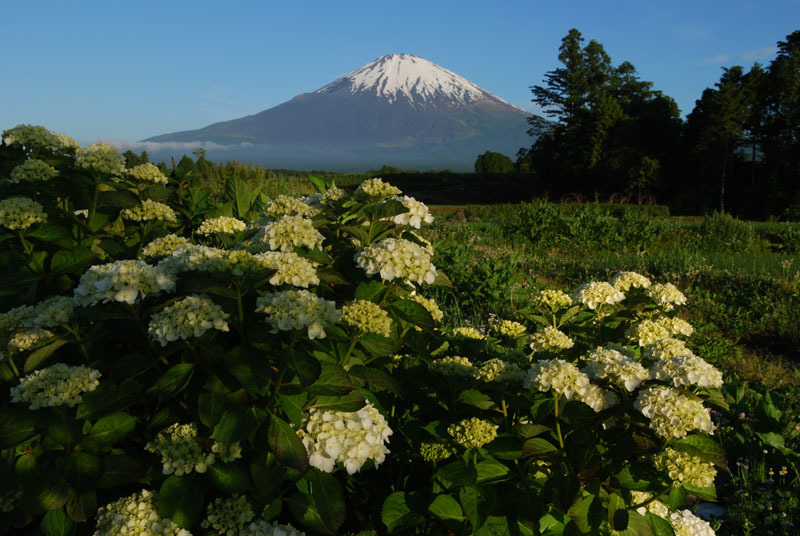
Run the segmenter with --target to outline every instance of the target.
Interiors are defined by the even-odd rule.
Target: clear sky
[[[800,27],[800,0],[574,0],[565,2],[529,0],[325,1],[176,1],[24,1],[5,2],[0,12],[0,131],[21,123],[36,124],[73,136],[84,145],[103,139],[136,140],[254,114],[287,101],[299,93],[310,92],[389,52],[419,55],[457,73],[514,104],[533,111],[529,86],[542,83],[545,72],[558,67],[557,48],[571,27],[602,44],[615,65],[627,60],[637,68],[640,77],[676,100],[683,114],[689,113],[704,89],[719,80],[722,66],[766,64],[774,57],[776,43]]]

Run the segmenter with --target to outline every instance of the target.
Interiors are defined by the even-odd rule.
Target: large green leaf
[[[225,193],[228,199],[233,201],[233,216],[240,218],[244,218],[250,210],[252,204],[257,199],[260,192],[260,187],[254,188],[246,182],[236,177],[230,177],[225,184]]]
[[[434,475],[434,478],[443,488],[448,489],[476,483],[478,477],[478,473],[474,466],[468,464],[462,460],[457,460],[440,467]]]
[[[48,536],[69,536],[73,532],[75,523],[68,517],[63,508],[58,508],[47,512],[43,518],[39,528]]]
[[[321,471],[315,468],[310,468],[306,473],[304,478],[309,482],[313,499],[325,525],[331,533],[336,533],[337,529],[343,524],[346,518],[346,511],[344,491],[338,479],[332,475]]]
[[[284,465],[300,471],[304,471],[308,463],[308,454],[303,444],[292,427],[282,419],[273,415],[270,420],[268,432],[267,436],[270,449],[273,453],[278,461]]]
[[[92,427],[87,437],[93,441],[109,448],[115,443],[123,439],[129,435],[135,430],[137,418],[124,412],[119,412],[99,419]]]
[[[74,489],[81,490],[88,489],[98,481],[102,474],[104,469],[101,459],[90,453],[77,451],[61,456],[56,461],[56,466]]]
[[[250,409],[245,409],[241,410],[228,410],[223,413],[212,434],[212,438],[225,443],[232,443],[247,439],[255,432],[258,427],[258,423]]]
[[[81,419],[95,419],[102,416],[109,415],[126,408],[141,400],[141,386],[133,380],[127,380],[116,386],[113,382],[103,382],[93,391],[84,394],[82,402],[78,407],[76,418]]]
[[[486,520],[488,514],[489,504],[483,488],[475,486],[465,486],[459,489],[459,501],[466,517],[470,522],[474,531],[482,526]]]
[[[44,346],[37,349],[31,353],[25,361],[24,366],[24,372],[30,372],[38,368],[49,360],[58,349],[69,342],[67,339],[57,339],[56,340]]]
[[[163,518],[168,518],[182,528],[189,529],[199,521],[204,505],[203,485],[192,475],[177,476],[173,475],[168,477],[161,486],[158,496],[158,513]]]
[[[71,274],[80,275],[96,258],[96,254],[89,249],[84,247],[77,247],[72,250],[60,250],[55,252],[51,260],[51,271],[53,275]]]
[[[604,522],[605,513],[597,496],[592,494],[589,494],[576,500],[570,507],[567,513],[579,529],[581,533],[597,533],[600,526]]]
[[[632,463],[627,465],[619,472],[614,476],[621,487],[633,490],[644,491],[654,491],[660,489],[662,486],[661,482],[664,477],[650,465],[645,463]]]
[[[412,511],[407,502],[407,496],[405,492],[399,491],[391,494],[384,500],[381,511],[381,519],[391,534],[397,527],[402,525],[405,520],[409,517]]]
[[[433,330],[435,326],[435,322],[430,313],[424,306],[417,302],[405,299],[392,303],[387,309],[392,313],[396,315],[402,319],[426,330]]]
[[[212,428],[218,423],[228,406],[226,397],[220,394],[214,393],[203,393],[198,396],[198,410],[200,421],[207,427]]]
[[[154,390],[160,398],[167,398],[183,390],[188,384],[192,376],[194,368],[194,364],[190,363],[179,363],[169,368],[155,383]]]
[[[387,288],[384,284],[378,281],[363,281],[357,286],[355,292],[355,299],[360,300],[364,300],[376,302],[379,302],[383,293]]]
[[[131,193],[127,191],[108,190],[106,191],[101,191],[98,196],[98,207],[108,207],[121,209],[134,207],[140,204],[139,200]]]
[[[289,365],[298,377],[302,385],[306,387],[312,384],[319,378],[321,371],[321,365],[319,361],[311,355],[306,352],[300,351],[290,351],[287,356]]]
[[[146,474],[144,467],[137,459],[127,454],[115,454],[107,455],[103,460],[104,468],[104,473],[96,484],[99,489],[107,489],[141,481],[145,478]]]
[[[32,230],[25,233],[25,237],[29,239],[32,238],[45,242],[59,245],[64,248],[71,248],[73,244],[73,237],[70,231],[61,225],[45,223]]]
[[[439,518],[446,519],[463,520],[463,512],[457,500],[449,495],[437,495],[429,507],[428,510]]]
[[[267,502],[271,501],[279,492],[285,476],[287,472],[286,468],[278,464],[276,457],[271,453],[259,455],[251,465],[250,472],[251,479],[262,501]]]
[[[304,525],[312,529],[317,532],[325,534],[335,534],[336,532],[329,529],[318,509],[316,504],[311,496],[300,492],[296,492],[285,499],[294,517],[299,520]]]
[[[475,466],[477,473],[477,481],[481,483],[492,481],[504,480],[509,471],[508,467],[492,457],[487,457]]]
[[[402,203],[394,199],[387,199],[377,204],[374,210],[374,218],[379,220],[385,218],[390,218],[396,215],[403,214],[409,212],[409,209]]]
[[[0,412],[0,450],[15,446],[27,440],[36,435],[39,424],[35,415],[26,408],[12,408],[5,409]]]
[[[466,404],[485,410],[490,408],[495,405],[490,396],[475,389],[467,389],[459,393],[458,400]]]
[[[727,468],[727,458],[725,450],[721,446],[721,445],[709,436],[697,434],[691,434],[681,439],[677,439],[670,442],[669,446],[677,450],[681,450],[701,459],[712,463],[720,467]]]
[[[216,488],[225,494],[242,493],[246,491],[250,488],[250,481],[248,475],[248,470],[240,462],[223,463],[219,460],[208,467],[207,474],[209,478]]]
[[[359,338],[359,343],[366,351],[375,356],[387,356],[395,354],[398,349],[398,345],[394,340],[375,333],[369,333]]]
[[[360,392],[353,391],[343,396],[317,396],[315,400],[311,406],[316,408],[325,410],[350,412],[357,411],[366,405],[366,400]]]
[[[97,497],[95,489],[88,489],[79,494],[75,499],[66,504],[65,508],[68,515],[72,520],[80,522],[86,522],[93,518],[97,510]]]
[[[320,374],[317,380],[306,389],[311,393],[321,395],[336,396],[344,395],[357,388],[347,372],[340,366],[334,363],[322,362]]]
[[[537,457],[543,457],[557,452],[557,447],[547,440],[542,438],[535,437],[528,439],[523,443],[522,450],[522,457],[526,457],[530,456]]]

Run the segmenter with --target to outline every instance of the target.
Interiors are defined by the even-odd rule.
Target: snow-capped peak
[[[438,98],[444,98],[461,105],[483,100],[495,100],[508,104],[503,100],[455,73],[423,58],[408,54],[391,54],[379,58],[319,89],[315,93],[331,93],[335,91],[348,90],[352,93],[370,92],[394,102],[402,95],[414,104]]]

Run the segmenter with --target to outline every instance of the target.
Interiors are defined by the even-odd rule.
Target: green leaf
[[[309,386],[319,378],[321,371],[321,364],[317,359],[305,352],[299,351],[293,351],[288,353],[288,361],[290,366],[300,380],[301,384],[305,387]]]
[[[141,203],[134,195],[127,191],[108,190],[99,192],[98,197],[98,207],[109,207],[123,209],[137,206]]]
[[[103,459],[103,463],[105,469],[103,474],[96,484],[96,487],[103,489],[109,489],[140,481],[145,478],[146,474],[145,469],[139,461],[127,454],[111,454]]]
[[[368,387],[372,392],[387,391],[401,398],[404,397],[403,385],[399,380],[384,370],[366,366],[357,365],[350,368],[349,372],[352,376],[360,378],[366,381]]]
[[[725,398],[725,397],[719,389],[710,389],[706,391],[705,400],[710,403],[726,411],[730,411],[730,407]]]
[[[315,504],[327,529],[334,535],[337,530],[344,522],[346,518],[346,511],[344,491],[341,484],[337,478],[330,474],[321,471],[315,468],[311,468],[306,473],[304,478],[309,482],[312,495]]]
[[[468,389],[459,393],[458,400],[466,404],[485,410],[491,408],[495,405],[490,396],[474,389]]]
[[[127,380],[116,386],[113,382],[105,382],[101,381],[99,386],[93,391],[84,393],[82,403],[78,406],[76,418],[81,420],[95,419],[102,416],[109,415],[126,408],[141,400],[141,386],[132,380]]]
[[[714,486],[710,486],[705,488],[701,488],[685,483],[684,482],[683,487],[685,487],[687,491],[699,499],[705,501],[716,502],[717,500],[716,490]]]
[[[331,531],[327,526],[322,516],[319,512],[316,504],[311,496],[300,492],[297,492],[285,499],[294,517],[299,520],[304,525],[320,533],[331,534],[335,534],[335,531]]]
[[[616,524],[615,517],[617,511],[625,510],[626,506],[624,499],[615,493],[610,493],[608,499],[608,521],[609,525],[612,530],[623,530],[627,525],[627,516],[624,520],[624,526],[619,526]]]
[[[653,531],[653,527],[647,517],[643,516],[636,511],[628,510],[618,510],[616,515],[623,516],[622,512],[627,513],[627,527],[619,532],[619,536],[654,536]]]
[[[43,518],[40,527],[43,533],[49,536],[69,536],[73,531],[75,524],[66,514],[63,508],[58,508],[47,512]]]
[[[697,434],[691,434],[682,439],[677,439],[670,442],[669,447],[686,452],[700,458],[705,461],[710,462],[720,467],[727,468],[727,457],[724,449],[714,440],[708,436]]]
[[[674,486],[670,488],[668,496],[668,504],[671,510],[677,510],[681,508],[685,505],[688,498],[688,493],[683,486],[676,487]]]
[[[251,479],[256,490],[261,495],[260,499],[264,502],[269,502],[277,495],[281,488],[287,469],[279,465],[276,458],[272,453],[261,454],[251,465],[250,470]]]
[[[420,327],[425,330],[433,330],[435,327],[435,323],[429,311],[421,304],[411,300],[400,300],[391,304],[387,309],[402,319],[415,325]]]
[[[58,349],[70,341],[63,339],[58,339],[35,350],[29,355],[24,364],[24,372],[30,372],[38,368],[48,360],[53,354]]]
[[[438,481],[443,488],[447,489],[476,483],[478,476],[476,468],[466,463],[462,460],[458,460],[442,466],[438,469],[434,475],[434,479]]]
[[[526,438],[530,438],[552,430],[548,426],[537,424],[532,424],[526,423],[524,424],[520,424],[516,426],[516,430],[522,437]]]
[[[386,526],[390,533],[396,528],[401,525],[405,518],[406,518],[413,512],[407,503],[407,497],[405,492],[394,492],[384,500],[381,511],[381,520]]]
[[[483,494],[481,488],[474,486],[464,486],[459,491],[459,501],[463,509],[465,515],[472,525],[473,530],[476,530],[484,524],[487,516],[487,503],[486,498]]]
[[[550,455],[558,450],[552,443],[542,438],[530,438],[523,443],[522,450],[522,457],[526,457],[530,456],[537,457],[542,457]]]
[[[429,506],[428,510],[435,515],[443,519],[463,520],[463,512],[457,500],[449,495],[438,495]]]
[[[357,286],[355,292],[355,300],[362,300],[371,301],[376,303],[380,301],[383,293],[387,288],[384,284],[378,281],[363,281]]]
[[[475,466],[477,473],[477,482],[482,483],[482,482],[502,480],[510,471],[507,466],[493,458],[487,457]]]
[[[379,203],[378,203],[374,210],[374,219],[379,220],[385,218],[389,218],[401,214],[408,213],[409,209],[399,201],[392,199],[387,199]]]
[[[380,357],[393,355],[398,351],[398,345],[394,340],[375,333],[369,333],[359,338],[359,343],[366,351],[375,356]]]
[[[654,491],[659,490],[662,486],[661,482],[662,478],[661,474],[657,471],[651,465],[643,463],[632,463],[627,465],[618,473],[614,476],[621,487],[639,491]]]
[[[194,364],[190,363],[179,363],[169,368],[157,381],[155,385],[155,392],[162,398],[166,398],[179,392],[187,386],[192,376],[194,368]]]
[[[205,277],[186,275],[182,275],[179,281],[178,286],[180,291],[187,294],[194,293],[201,293],[214,295],[232,299],[237,299],[238,295],[235,290],[221,285],[218,281]]]
[[[311,406],[316,408],[325,410],[350,412],[357,411],[364,407],[366,401],[361,393],[357,391],[353,391],[348,394],[343,396],[317,396],[314,402]]]
[[[71,248],[73,244],[73,237],[70,231],[64,227],[54,224],[44,223],[33,230],[24,234],[27,239],[33,238],[45,242],[59,245],[64,248]]]
[[[522,455],[522,443],[518,438],[506,435],[498,437],[484,447],[488,451],[495,457],[500,459],[509,460],[520,458]]]
[[[97,496],[94,489],[90,489],[80,494],[77,498],[69,502],[65,507],[67,514],[72,520],[80,522],[86,522],[93,518],[97,510]]]
[[[267,392],[273,375],[269,360],[265,359],[259,352],[248,346],[241,345],[235,347],[225,355],[226,366],[231,373],[252,396],[263,396]]]
[[[659,516],[649,513],[645,516],[652,529],[653,536],[675,536],[674,530],[669,522]]]
[[[226,494],[241,493],[247,491],[250,487],[250,482],[247,469],[239,462],[224,463],[218,460],[208,467],[207,474],[212,483],[222,492]]]
[[[244,218],[249,211],[251,206],[258,196],[260,192],[260,188],[253,188],[246,182],[236,177],[230,177],[225,184],[225,193],[228,198],[233,201],[233,213],[235,217]]]
[[[324,180],[310,174],[307,178],[314,188],[317,193],[324,193],[328,190],[328,186]]]
[[[120,412],[100,419],[93,425],[88,435],[89,438],[109,447],[118,441],[125,438],[135,430],[137,418],[126,413]]]
[[[59,509],[76,496],[75,491],[61,475],[55,471],[50,471],[34,482],[33,487],[32,494],[38,507],[42,510],[47,511]]]
[[[212,428],[218,423],[227,407],[227,401],[224,396],[216,393],[203,393],[198,396],[198,409],[200,421],[207,427]]]
[[[603,522],[605,513],[596,495],[590,494],[576,500],[569,509],[567,513],[581,532],[582,533],[596,533]]]
[[[75,489],[82,490],[88,489],[98,481],[102,474],[104,469],[100,458],[92,454],[78,451],[69,453],[56,459],[56,466],[67,480]]]
[[[294,430],[290,425],[280,418],[273,415],[270,421],[267,437],[270,449],[281,464],[295,469],[299,471],[304,471],[308,464],[308,457],[306,449]]]
[[[7,408],[0,412],[0,450],[15,446],[27,440],[36,435],[38,426],[35,414],[26,408]]]
[[[225,443],[232,443],[247,439],[253,435],[258,427],[258,423],[249,408],[244,410],[228,410],[223,413],[212,434],[212,438]]]
[[[162,518],[168,518],[182,528],[190,529],[199,521],[204,505],[204,498],[203,487],[198,480],[191,475],[178,476],[172,475],[166,479],[159,490],[157,511]]]
[[[66,250],[64,249],[54,252],[51,262],[51,269],[52,275],[72,274],[79,275],[96,259],[96,254],[89,249],[84,247],[77,247],[72,250]]]
[[[305,413],[303,409],[308,399],[308,393],[304,391],[295,395],[287,395],[283,394],[279,396],[278,403],[281,408],[289,419],[292,425],[300,425]]]
[[[311,385],[307,389],[310,393],[323,395],[334,396],[344,395],[352,391],[357,388],[347,372],[340,366],[333,363],[323,362],[321,365],[321,371],[318,379]]]

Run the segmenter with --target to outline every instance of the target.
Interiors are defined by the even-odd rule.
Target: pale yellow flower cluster
[[[305,532],[301,531],[290,525],[284,524],[279,524],[276,520],[271,523],[262,520],[258,520],[240,530],[239,536],[306,536]]]
[[[277,286],[288,284],[297,287],[307,288],[311,285],[318,285],[320,281],[313,263],[293,252],[264,252],[253,256],[261,267],[277,270],[269,281],[272,285]]]
[[[216,234],[234,234],[238,232],[244,231],[246,227],[246,223],[236,218],[225,216],[219,216],[219,217],[206,220],[202,222],[200,226],[196,230],[197,233],[204,236],[208,236]]]
[[[0,315],[0,332],[10,332],[20,328],[50,328],[62,323],[68,322],[74,311],[74,299],[64,296],[53,296],[34,306],[20,306]]]
[[[10,180],[15,183],[26,182],[36,182],[49,180],[57,176],[59,172],[53,167],[41,160],[35,159],[30,159],[12,169],[10,173]]]
[[[259,264],[250,253],[243,250],[237,250],[231,251],[187,242],[187,243],[174,249],[171,254],[167,256],[159,262],[157,266],[170,273],[175,274],[192,271],[229,272],[238,275],[259,269]]]
[[[163,347],[170,342],[180,339],[184,340],[194,337],[200,337],[210,329],[214,329],[225,332],[229,331],[229,327],[226,321],[229,315],[207,295],[189,295],[165,308],[152,316],[148,328],[148,334]]]
[[[715,536],[716,533],[708,522],[696,516],[690,510],[683,510],[670,513],[668,520],[672,526],[675,536]]]
[[[321,249],[324,238],[320,232],[314,227],[312,220],[299,216],[286,215],[274,222],[264,225],[252,239],[252,247],[255,251],[278,250],[286,252],[293,251],[299,247],[306,247],[310,249]]]
[[[423,460],[434,463],[441,461],[448,458],[456,453],[456,449],[442,442],[422,442],[420,445],[420,453],[423,459]]]
[[[380,274],[381,278],[385,280],[402,279],[421,284],[425,283],[432,284],[437,276],[437,271],[431,262],[431,255],[420,246],[408,240],[402,239],[388,238],[372,244],[354,255],[354,259],[360,268],[364,270],[367,275]]]
[[[447,376],[474,377],[477,369],[467,357],[457,356],[448,356],[441,358],[432,360],[429,364],[430,369]]]
[[[650,501],[645,505],[637,508],[636,510],[639,514],[644,515],[651,513],[665,519],[665,520],[669,518],[669,508],[662,502],[655,500],[650,500],[652,496],[650,493],[632,490],[631,489],[632,501],[634,505]]]
[[[412,236],[411,241],[415,242],[422,247],[425,252],[432,256],[433,256],[435,252],[432,243],[428,240],[416,232],[410,230],[406,230],[403,236]]]
[[[369,459],[373,460],[376,467],[382,463],[389,452],[385,444],[392,433],[386,420],[372,404],[368,403],[362,409],[354,412],[329,411],[312,408],[309,412],[301,429],[298,433],[309,454],[309,464],[325,472],[332,472],[336,463],[341,462],[349,474],[353,474],[360,470],[364,463]]]
[[[454,338],[459,338],[477,340],[484,340],[488,337],[475,328],[468,326],[461,326],[452,329],[451,334]]]
[[[140,222],[153,221],[164,221],[172,223],[177,222],[177,213],[170,207],[163,203],[148,199],[143,201],[138,206],[122,210],[120,214],[124,219]]]
[[[227,443],[215,441],[212,446],[211,451],[224,463],[228,463],[233,461],[242,457],[242,449],[239,442]]]
[[[38,328],[33,328],[25,331],[21,331],[14,334],[10,339],[7,346],[7,350],[10,352],[23,352],[48,339],[54,336],[53,332]]]
[[[21,145],[28,149],[35,148],[46,149],[52,151],[56,151],[76,149],[79,147],[78,143],[72,138],[66,135],[52,132],[41,126],[28,125],[20,124],[13,128],[3,131],[2,138],[6,145]]]
[[[155,239],[148,243],[142,250],[140,254],[140,258],[145,259],[159,259],[170,255],[180,247],[190,243],[189,239],[172,234]]]
[[[476,371],[474,375],[475,379],[486,382],[496,382],[500,383],[507,382],[523,382],[528,375],[515,363],[508,362],[498,358],[492,358],[482,363]]]
[[[552,289],[547,289],[539,292],[534,298],[534,302],[538,307],[547,309],[554,312],[567,308],[573,305],[572,297],[560,290]]]
[[[626,292],[630,290],[630,288],[641,288],[648,289],[651,285],[651,281],[645,276],[636,272],[630,271],[623,271],[615,274],[610,281],[610,283],[613,287],[622,292]]]
[[[320,210],[307,204],[298,198],[285,195],[280,195],[268,202],[262,215],[270,219],[277,219],[286,216],[312,217],[320,212]]]
[[[143,183],[164,184],[168,184],[168,179],[161,171],[158,167],[151,163],[145,163],[133,167],[125,171],[129,179]]]
[[[379,178],[372,178],[362,182],[356,190],[354,196],[358,199],[373,201],[390,197],[403,193],[397,188]]]
[[[125,171],[125,158],[117,149],[104,143],[99,143],[78,149],[75,163],[77,167],[111,175],[122,175]]]
[[[206,510],[206,518],[201,522],[201,527],[205,529],[211,528],[218,534],[224,536],[237,536],[239,532],[244,526],[252,521],[255,515],[245,495],[234,494],[228,499],[216,498],[214,502],[207,505]]]
[[[390,219],[395,223],[401,225],[407,225],[419,229],[422,223],[428,224],[433,223],[434,219],[426,205],[409,196],[398,196],[393,199],[403,204],[408,210],[408,212],[398,214]]]
[[[47,407],[66,405],[72,407],[82,402],[82,393],[94,391],[99,384],[98,378],[102,375],[99,371],[83,366],[69,366],[63,363],[58,363],[47,368],[38,370],[20,379],[19,385],[10,388],[11,401],[17,403],[28,403],[31,410]]]
[[[606,282],[591,282],[580,286],[575,291],[572,297],[573,301],[580,303],[593,310],[604,304],[613,305],[622,301],[625,299],[625,295],[610,284]]]
[[[597,386],[591,384],[587,375],[579,370],[575,365],[560,359],[551,360],[542,360],[532,365],[528,372],[528,376],[523,385],[526,389],[536,386],[542,393],[552,390],[569,400],[574,399],[585,403],[597,412],[612,406],[618,402],[613,393],[603,391]]]
[[[691,336],[694,332],[693,326],[688,322],[680,318],[674,317],[660,317],[657,321],[659,324],[667,329],[671,335],[678,335]]]
[[[267,320],[274,328],[273,332],[306,329],[309,339],[319,339],[326,338],[325,325],[338,323],[342,318],[342,313],[337,310],[335,302],[321,298],[307,290],[288,290],[268,294],[258,298],[256,312],[267,314]]]
[[[502,336],[512,338],[518,337],[524,334],[526,330],[525,326],[518,322],[504,319],[491,326]]]
[[[0,225],[11,230],[23,230],[33,225],[47,220],[47,215],[40,204],[27,197],[12,197],[0,201]]]
[[[134,304],[139,297],[143,298],[151,294],[158,294],[163,291],[168,292],[173,292],[175,288],[175,280],[171,274],[161,268],[152,266],[140,260],[121,260],[110,263],[92,266],[82,275],[78,285],[74,290],[74,299],[76,304],[84,307],[113,301]]]
[[[697,386],[709,388],[720,388],[723,382],[722,372],[698,356],[684,355],[669,358],[655,363],[651,369],[652,376],[656,379],[670,382],[675,386]]]
[[[684,305],[686,302],[686,296],[671,283],[666,283],[664,284],[653,284],[647,291],[647,295],[659,306],[667,311],[673,310],[676,305]]]
[[[489,422],[476,417],[472,417],[450,425],[447,429],[448,434],[452,436],[457,443],[468,449],[477,449],[493,441],[497,436],[498,425],[494,425]]]
[[[328,206],[333,206],[338,202],[346,199],[347,195],[346,191],[338,187],[334,187],[327,190],[322,195],[320,199],[320,204]]]
[[[668,439],[685,437],[689,431],[698,430],[704,433],[713,433],[714,426],[708,413],[700,401],[691,399],[672,388],[659,385],[647,387],[639,391],[637,399],[634,403],[634,407],[650,419],[650,428],[663,438]]]
[[[443,319],[444,315],[443,313],[434,299],[430,299],[416,293],[413,293],[406,298],[408,299],[417,302],[425,308],[430,314],[434,321],[439,322]]]
[[[667,337],[656,341],[644,347],[642,354],[643,358],[657,361],[669,359],[678,356],[689,356],[694,355],[682,340],[671,337]]]
[[[543,352],[558,352],[574,347],[574,342],[570,337],[556,328],[548,326],[530,336],[530,347],[534,353]]]
[[[631,393],[640,386],[642,382],[650,379],[650,373],[639,363],[624,355],[617,350],[609,348],[598,347],[589,357],[588,364],[581,370],[593,379],[607,379],[612,382],[622,384]]]
[[[154,440],[144,445],[147,451],[161,456],[162,470],[165,475],[174,474],[179,476],[193,472],[205,473],[209,466],[215,462],[215,454],[203,452],[201,445],[196,441],[197,427],[194,423],[182,425],[176,422],[169,427],[161,431]]]
[[[667,446],[664,450],[653,456],[653,463],[656,469],[666,472],[676,485],[688,484],[701,488],[712,486],[717,472],[712,463],[707,462],[699,458],[688,453],[676,450]]]
[[[160,517],[157,512],[156,501],[156,494],[147,490],[143,490],[130,496],[121,498],[98,509],[95,536],[192,536],[189,532],[179,527],[169,519]]]
[[[636,343],[642,347],[650,345],[662,339],[669,337],[670,333],[669,329],[660,323],[649,319],[644,319],[630,327],[625,333],[631,341]]]
[[[375,333],[389,338],[391,331],[392,322],[387,312],[382,309],[378,304],[365,300],[357,300],[347,305],[342,306],[343,323],[361,333]]]

